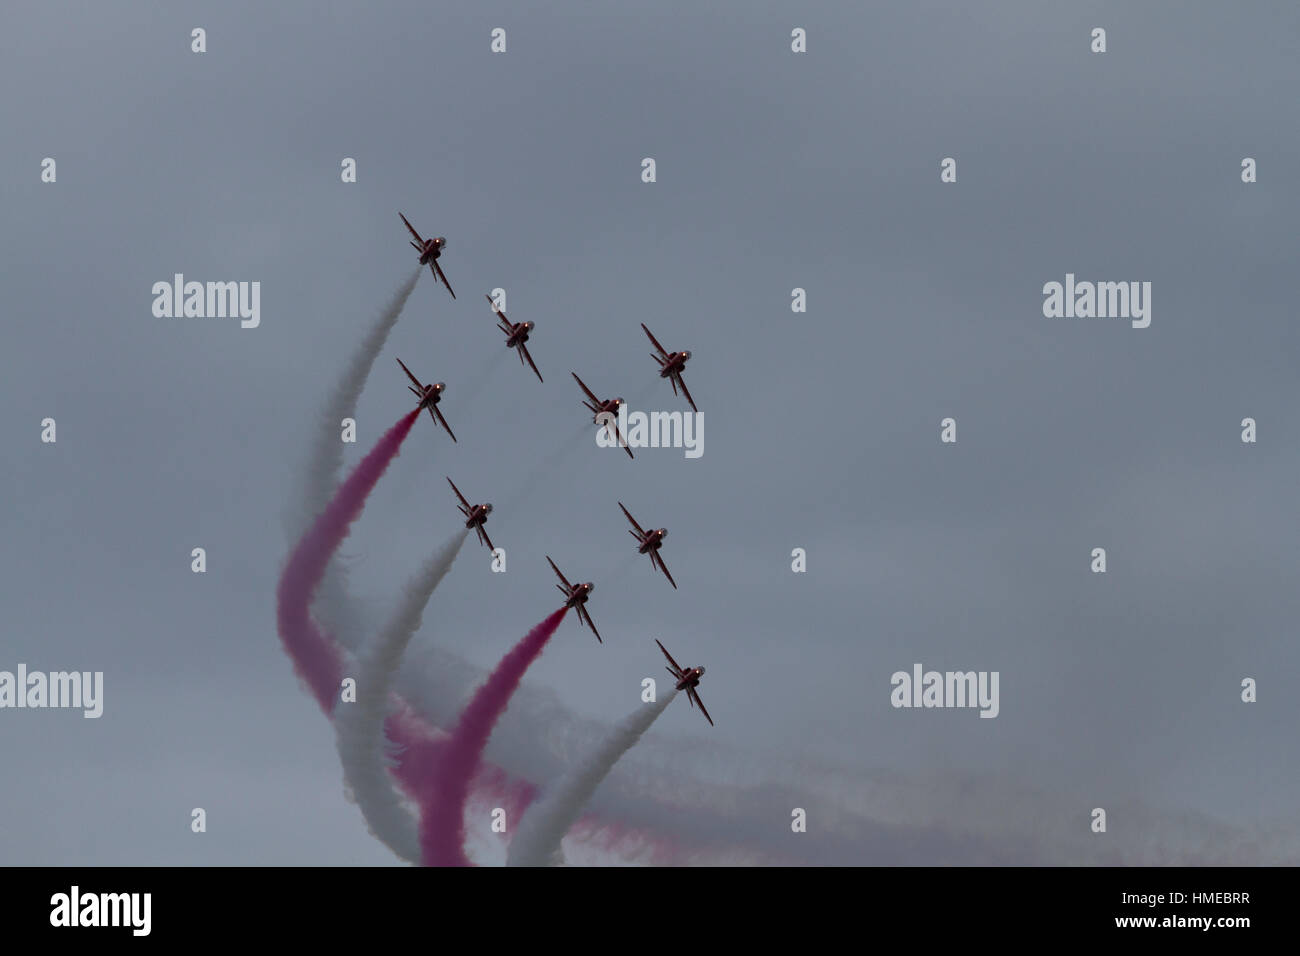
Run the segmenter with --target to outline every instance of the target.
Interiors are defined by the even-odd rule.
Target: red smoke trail
[[[366,499],[399,451],[417,416],[418,409],[404,417],[386,433],[343,483],[288,559],[277,590],[278,631],[297,674],[304,680],[327,718],[337,705],[345,658],[338,642],[314,621],[309,610],[328,564],[363,509]],[[411,796],[424,806],[443,794],[439,787],[451,782],[439,776],[454,765],[443,758],[459,756],[450,745],[455,739],[434,729],[406,705],[386,720],[387,737],[405,750],[393,773]],[[471,787],[477,800],[487,800],[506,809],[508,821],[518,819],[537,791],[532,782],[514,777],[493,764],[473,767],[458,784],[467,799]],[[510,684],[501,711],[526,668],[539,653],[563,617],[560,611],[533,630],[497,669],[503,671],[508,659],[520,650],[529,639],[538,636],[538,645]],[[500,714],[492,715],[483,744]],[[473,704],[460,719],[464,727]],[[461,849],[459,863],[468,864]],[[479,696],[493,684],[491,677]]]
[[[391,770],[405,792],[421,806],[428,806],[440,781],[443,760],[451,740],[450,735],[429,725],[410,705],[394,697],[399,703],[385,723],[386,737],[402,748],[399,764]],[[649,854],[653,865],[676,865],[685,858],[684,849],[670,836],[593,813],[586,813],[570,832],[570,836],[583,845],[626,858]],[[476,811],[487,811],[499,807],[506,811],[507,833],[513,833],[515,824],[538,795],[538,788],[529,780],[512,776],[496,764],[482,762],[474,774],[467,803]]]
[[[450,734],[430,725],[404,701],[394,696],[396,708],[388,717],[385,726],[385,737],[401,748],[398,765],[390,769],[401,787],[417,804],[424,805],[431,800],[441,772],[443,758],[451,739]],[[508,822],[518,819],[536,796],[537,789],[529,780],[513,777],[496,764],[481,762],[471,783],[472,801],[490,808],[500,807],[506,811]]]
[[[537,795],[538,789],[528,780],[510,778],[503,769],[491,764],[483,764],[474,779],[471,801],[491,809],[499,805],[506,813],[507,822],[519,819]]]
[[[277,588],[277,623],[282,642],[295,668],[328,718],[337,704],[345,658],[339,643],[312,619],[309,609],[331,559],[363,509],[366,499],[395,457],[419,414],[414,410],[393,426],[354,470],[291,553]],[[431,726],[407,706],[398,714],[391,715],[386,723],[387,738],[406,749],[394,773],[406,791],[423,806],[430,800],[451,738]],[[486,763],[460,783],[467,796],[471,788],[476,801],[487,801],[506,809],[508,821],[517,820],[536,794],[535,784]],[[654,840],[647,831],[624,827],[592,814],[576,835],[604,844],[631,842],[626,837]],[[559,622],[558,616],[541,641],[534,658]],[[545,631],[550,619],[531,632]]]
[[[625,859],[649,856],[649,864],[656,866],[673,866],[681,864],[686,858],[685,848],[668,836],[614,820],[606,820],[587,813],[570,829],[568,836],[586,847],[593,847]]]
[[[279,634],[299,676],[305,680],[323,712],[330,716],[337,701],[342,675],[342,659],[336,643],[326,637],[310,616],[310,606],[330,561],[364,507],[366,499],[399,451],[422,409],[418,408],[410,412],[385,433],[339,488],[327,506],[296,546],[285,566],[277,591],[277,618]]]
[[[471,785],[479,766],[481,755],[494,727],[528,668],[540,654],[567,612],[566,606],[554,612],[531,630],[500,662],[462,712],[454,729],[438,755],[438,772],[426,799],[421,801],[420,839],[424,864],[434,866],[469,866],[470,862],[464,852],[464,813]]]

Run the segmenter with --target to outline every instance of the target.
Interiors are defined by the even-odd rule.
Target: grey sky
[[[1298,797],[1293,491],[1298,483],[1294,253],[1298,9],[1286,4],[870,4],[581,4],[566,0],[533,10],[502,4],[8,5],[0,38],[5,346],[1,351],[0,668],[104,670],[106,714],[0,710],[0,861],[8,863],[384,863],[392,860],[344,798],[331,730],[297,683],[275,633],[274,586],[287,549],[280,516],[300,483],[308,429],[351,349],[414,264],[397,212],[450,243],[442,261],[459,301],[422,277],[357,409],[365,449],[410,406],[394,356],[450,387],[442,406],[460,444],[420,422],[344,549],[366,613],[382,616],[399,584],[457,525],[446,474],[472,499],[498,502],[489,530],[510,555],[507,575],[490,574],[486,551],[468,546],[431,604],[421,638],[485,668],[555,605],[545,554],[598,589],[590,606],[605,645],[567,621],[528,679],[582,717],[612,723],[636,705],[640,677],[663,675],[652,638],[709,672],[701,689],[717,728],[676,702],[652,731],[649,752],[706,741],[691,767],[707,777],[706,753],[747,754],[747,772],[784,780],[794,759],[911,781],[957,806],[965,773],[1004,793],[1043,787],[1078,809],[1136,803],[1157,814],[1203,813],[1234,827],[1293,820]],[[655,375],[640,321],[669,348],[694,351],[686,378],[705,417],[704,454],[600,451],[584,440],[556,464],[536,470],[583,422],[570,371],[643,409],[685,407]],[[1000,716],[891,708],[889,676],[912,667],[1000,671]],[[1153,322],[1043,318],[1041,286],[1070,272],[1080,279],[1151,281]],[[150,287],[179,271],[189,279],[261,281],[261,322],[152,317]],[[530,347],[545,384],[506,355],[482,294],[505,287],[510,318],[538,323]],[[664,553],[680,591],[630,555],[618,499],[645,524],[671,528]],[[1068,845],[1075,835],[1025,822],[1025,837]],[[1088,573],[1091,548],[1108,549],[1108,574]],[[193,806],[208,809],[209,834],[188,832]],[[1107,28],[1109,53],[1088,53],[1092,27]],[[1259,704],[1238,700],[1245,676],[1260,680]],[[958,444],[938,442],[943,417],[958,419]],[[790,573],[791,548],[808,549],[808,574]],[[1245,416],[1259,420],[1258,445],[1238,440]],[[358,184],[339,183],[342,158],[358,160]],[[507,29],[508,53],[489,53],[491,28]],[[189,551],[207,548],[209,572],[191,574]],[[1244,156],[1259,161],[1259,183],[1240,183]],[[207,29],[208,53],[189,52],[192,27]],[[794,26],[808,29],[808,53],[789,52]],[[58,444],[39,443],[44,417],[58,420]],[[940,160],[957,159],[958,182],[939,183]],[[58,183],[39,182],[43,157],[58,160]],[[656,158],[658,183],[639,182],[644,156]],[[807,314],[790,312],[793,287],[808,290]]]

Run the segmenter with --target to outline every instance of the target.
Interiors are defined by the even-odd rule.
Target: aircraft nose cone
[[[698,672],[699,676],[703,676],[705,672],[705,668],[704,666],[700,666],[699,668],[698,666]]]

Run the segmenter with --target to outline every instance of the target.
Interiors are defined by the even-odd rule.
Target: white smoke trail
[[[539,800],[527,809],[509,846],[507,866],[538,866],[557,865],[563,862],[561,843],[564,836],[581,815],[588,801],[621,757],[635,745],[677,694],[678,690],[673,686],[667,694],[655,702],[639,708],[614,727],[612,731],[590,754],[556,782]]]
[[[479,367],[470,376],[462,376],[461,380],[467,383],[466,390],[455,397],[459,407],[467,410],[464,414],[467,424],[474,425],[473,416],[480,406],[480,400],[484,391],[509,353],[507,349],[502,348],[492,352]]]
[[[580,441],[589,434],[594,434],[595,425],[581,425],[566,441],[557,442],[550,454],[536,463],[529,473],[515,485],[511,491],[500,499],[503,511],[513,511],[523,500],[525,496],[533,491],[538,481],[564,459],[571,459],[573,451],[577,448]]]
[[[418,836],[418,822],[386,769],[394,764],[384,728],[394,677],[408,643],[421,626],[423,611],[437,586],[449,571],[470,531],[457,532],[408,582],[397,609],[387,626],[358,652],[356,703],[338,705],[335,716],[336,742],[347,784],[366,821],[370,832],[400,858],[418,865],[421,854]]]
[[[1243,827],[1195,814],[1166,813],[1134,803],[1123,815],[1142,822],[1122,844],[1096,840],[1087,827],[1077,828],[1078,794],[1048,791],[1030,780],[1014,781],[1001,774],[924,774],[836,767],[790,755],[780,756],[723,746],[703,739],[650,733],[612,769],[586,808],[608,821],[675,839],[692,848],[682,862],[738,862],[782,861],[834,865],[1154,865],[1226,865],[1295,864],[1300,858],[1296,839],[1270,840]],[[555,780],[608,735],[608,723],[574,715],[553,689],[522,683],[484,752],[485,759],[530,782]],[[484,671],[445,648],[415,641],[404,658],[396,680],[397,693],[436,726],[454,724],[464,688],[482,683]],[[806,808],[818,825],[799,835],[772,821],[788,817],[794,807]],[[570,836],[590,842],[585,831]]]
[[[367,332],[321,411],[316,427],[311,430],[311,438],[300,488],[285,516],[285,530],[290,540],[297,540],[326,506],[338,483],[344,450],[340,435],[341,419],[354,415],[358,400],[374,364],[415,287],[422,270],[418,266],[403,283]],[[358,634],[346,605],[346,574],[337,561],[331,563],[317,595],[324,622],[332,630],[348,629]]]

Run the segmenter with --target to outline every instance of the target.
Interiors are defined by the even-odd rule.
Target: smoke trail
[[[290,537],[295,539],[303,535],[313,519],[324,509],[332,494],[343,463],[343,444],[340,439],[341,420],[354,414],[357,402],[373,365],[398,319],[421,274],[421,268],[417,267],[398,290],[368,332],[349,362],[320,414],[319,423],[312,436],[305,467],[302,492],[295,500],[296,508],[292,518],[286,518],[286,528]]]
[[[360,652],[357,668],[357,702],[340,710],[335,718],[336,742],[346,781],[368,825],[370,832],[401,858],[417,864],[421,858],[416,819],[402,799],[386,769],[393,764],[384,728],[393,677],[408,643],[421,626],[424,609],[441,580],[448,573],[469,532],[466,528],[449,540],[408,583],[397,610],[384,630]],[[406,733],[392,735],[400,745],[410,746],[410,737]]]
[[[421,410],[417,408],[408,413],[385,433],[338,490],[325,509],[295,547],[282,573],[277,592],[277,615],[278,631],[299,675],[306,681],[322,710],[327,714],[332,714],[341,678],[341,662],[337,652],[328,656],[319,653],[324,639],[311,617],[310,606],[332,556],[347,535],[351,524],[359,515],[369,494],[397,454]]]
[[[398,704],[390,713],[385,724],[385,734],[402,750],[400,760],[391,771],[409,797],[421,804],[429,800],[438,781],[442,756],[450,739],[449,734],[430,725],[401,698],[397,698]],[[533,800],[536,788],[529,782],[510,777],[504,770],[491,764],[483,763],[475,775],[473,787],[476,797],[505,805],[514,819]]]
[[[470,424],[474,423],[473,413],[479,409],[479,399],[506,357],[510,354],[510,350],[503,348],[496,348],[478,368],[473,375],[461,377],[469,384],[466,392],[456,397],[460,407],[467,409],[467,420]]]
[[[1139,822],[1123,845],[1097,842],[1087,827],[1076,828],[1077,794],[1045,790],[1032,780],[1012,780],[1001,774],[925,773],[847,768],[789,755],[775,761],[770,754],[715,744],[699,737],[653,733],[619,761],[588,804],[590,813],[568,836],[593,846],[631,830],[678,845],[677,863],[796,863],[824,865],[1013,865],[1294,864],[1300,857],[1295,835],[1271,841],[1243,827],[1204,816],[1155,811],[1135,802],[1124,815]],[[516,786],[560,778],[579,756],[595,748],[608,733],[608,724],[573,714],[554,690],[523,682],[484,749],[484,760],[504,769]],[[444,647],[411,645],[396,679],[398,691],[420,717],[436,726],[452,726],[463,688],[483,681],[484,672]],[[788,819],[792,807],[805,807],[818,825],[799,835],[772,820]]]
[[[297,540],[324,509],[335,489],[343,463],[343,444],[340,439],[341,419],[354,415],[359,398],[371,370],[415,287],[422,270],[418,265],[399,288],[369,329],[349,360],[313,427],[300,490],[285,517],[285,527],[290,540]],[[331,562],[327,567],[319,592],[317,613],[328,629],[336,633],[343,631],[359,634],[368,633],[360,626],[359,615],[346,598],[347,570],[336,562]]]
[[[649,561],[644,555],[640,554],[634,544],[629,546],[622,560],[615,564],[612,568],[602,569],[602,579],[607,582],[619,582],[637,565],[648,565]],[[652,574],[659,574],[654,568],[649,568],[645,573]],[[652,580],[650,577],[645,580]]]
[[[537,462],[531,470],[509,493],[501,498],[503,510],[513,511],[527,493],[532,492],[538,481],[548,473],[563,459],[570,458],[581,440],[589,434],[589,429],[594,429],[595,425],[583,425],[566,440],[556,444],[549,455]]]
[[[582,814],[585,805],[619,759],[634,746],[679,692],[674,685],[671,691],[654,703],[643,705],[619,723],[601,744],[555,784],[524,816],[508,850],[507,866],[535,866],[556,865],[563,862],[561,843],[564,836]]]
[[[299,540],[329,504],[343,463],[343,448],[339,433],[342,418],[352,415],[369,374],[416,285],[423,268],[415,268],[370,328],[348,363],[321,412],[310,441],[302,482],[282,520],[290,541]],[[334,635],[325,632],[305,609],[281,607],[278,612],[285,647],[298,674],[307,681],[312,694],[328,717],[333,712],[349,651],[360,652],[364,635],[371,632],[364,615],[348,597],[346,569],[329,560],[316,590],[318,597],[316,612]],[[386,725],[389,738],[408,749],[405,768],[397,771],[404,785],[427,788],[434,743],[430,724],[407,707],[390,717]],[[492,777],[479,782],[497,798],[518,802],[520,792],[531,798],[532,786],[494,768]],[[485,379],[507,353],[503,348],[479,378]]]
[[[462,866],[470,864],[464,853],[464,814],[472,779],[479,766],[482,752],[497,721],[507,708],[511,697],[529,666],[540,654],[567,612],[566,606],[551,614],[528,632],[520,642],[506,654],[463,710],[440,757],[440,774],[422,809],[419,832],[423,863],[435,866]]]

